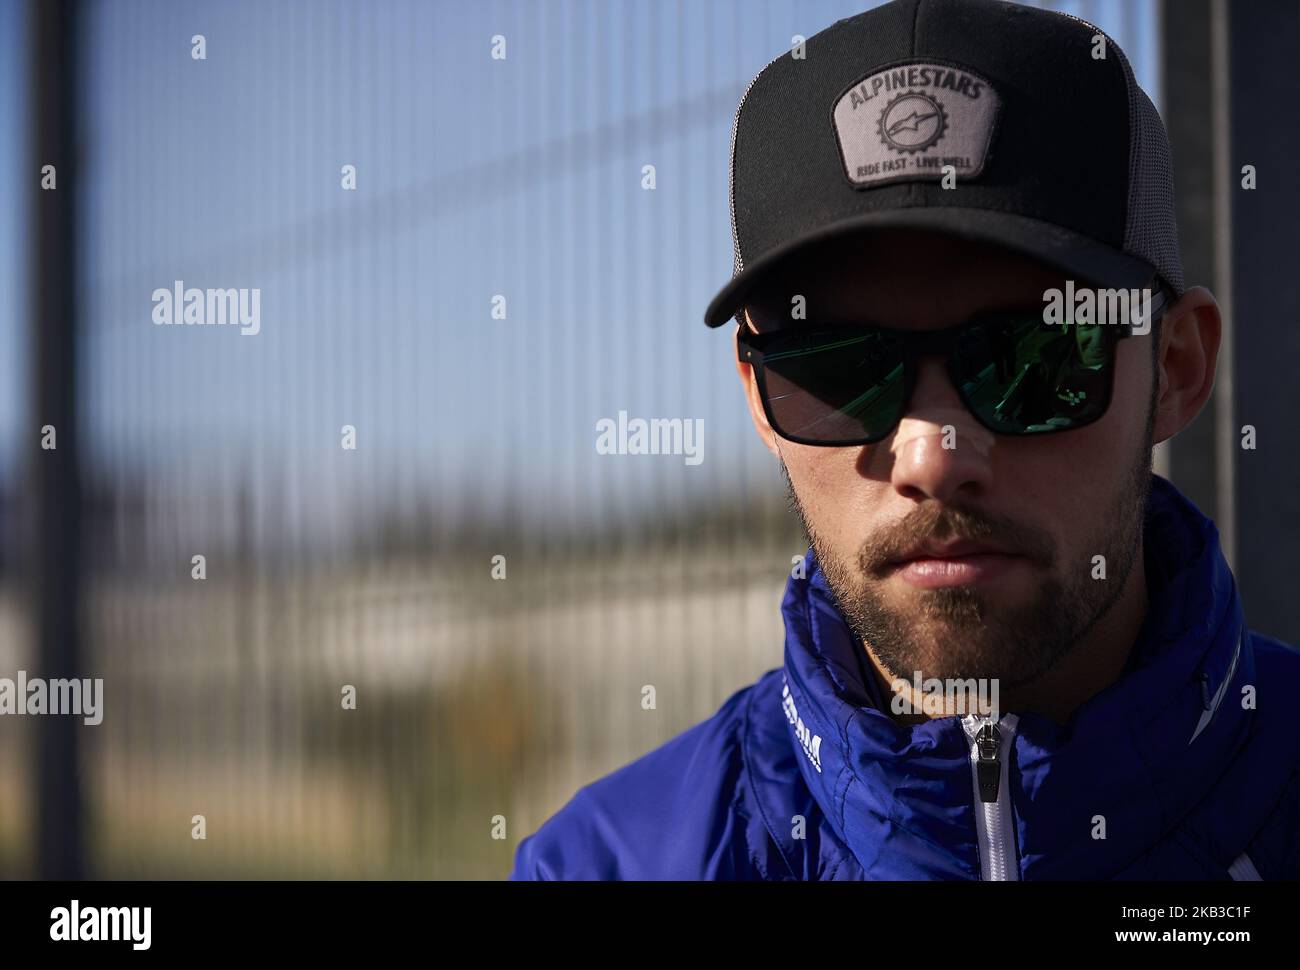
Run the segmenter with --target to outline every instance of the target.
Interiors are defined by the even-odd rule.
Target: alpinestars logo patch
[[[942,179],[948,167],[958,179],[970,179],[981,175],[991,145],[1001,100],[990,82],[968,70],[949,65],[916,62],[893,66],[874,73],[855,83],[835,101],[832,118],[847,177],[855,187],[866,188],[883,183],[905,180]]]
[[[941,103],[923,93],[910,91],[899,95],[887,104],[878,124],[881,140],[891,148],[901,153],[912,153],[925,150],[942,138],[947,124],[945,111]]]

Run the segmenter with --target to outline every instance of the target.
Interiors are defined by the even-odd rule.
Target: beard
[[[976,509],[925,502],[898,523],[867,539],[853,556],[838,560],[809,521],[782,460],[789,497],[843,618],[890,677],[976,678],[998,681],[1002,692],[1033,681],[1059,663],[1108,611],[1124,590],[1140,549],[1145,511],[1151,485],[1151,449],[1149,443],[1129,464],[1128,470],[1102,505],[1104,512],[1077,562],[1062,564],[1053,538],[1042,530]],[[959,586],[920,591],[917,603],[902,612],[887,605],[883,585],[890,561],[914,541],[964,539],[993,542],[1027,557],[1044,578],[1026,602],[1009,608],[994,603],[974,586]],[[1094,555],[1105,556],[1106,579],[1092,579]]]

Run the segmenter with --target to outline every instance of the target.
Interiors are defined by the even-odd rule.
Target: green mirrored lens
[[[885,332],[855,333],[824,331],[811,333],[792,332],[770,346],[764,356],[765,381],[770,416],[778,432],[787,437],[818,442],[875,440],[887,435],[901,412],[904,388],[902,345],[899,337]]]
[[[962,396],[981,421],[994,430],[1010,434],[1031,434],[1072,428],[1095,421],[1105,410],[1110,398],[1114,342],[1105,325],[1045,324],[1040,315],[1029,313],[1008,320],[972,326],[962,335],[953,358],[953,368]]]

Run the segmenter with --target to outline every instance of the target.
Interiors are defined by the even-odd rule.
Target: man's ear
[[[771,453],[780,460],[775,433],[770,426],[764,411],[755,376],[753,366],[742,359],[738,340],[740,330],[739,325],[733,336],[736,349],[736,367],[743,386],[753,423],[760,438]],[[746,325],[752,327],[746,314]]]
[[[1192,421],[1202,408],[1213,388],[1222,328],[1221,314],[1213,294],[1206,288],[1198,286],[1189,289],[1166,312],[1160,324],[1159,377],[1153,442],[1158,443],[1172,437]]]

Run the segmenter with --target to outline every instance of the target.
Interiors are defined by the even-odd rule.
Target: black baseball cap
[[[704,318],[711,328],[737,318],[754,286],[791,254],[838,237],[892,228],[928,229],[1021,252],[1095,285],[1138,289],[1157,277],[1177,297],[1185,290],[1176,232],[1170,150],[1164,124],[1117,44],[1092,24],[1071,16],[995,0],[896,0],[834,24],[774,59],[749,83],[735,115],[730,165],[730,200],[734,253],[733,277],[711,301]]]

